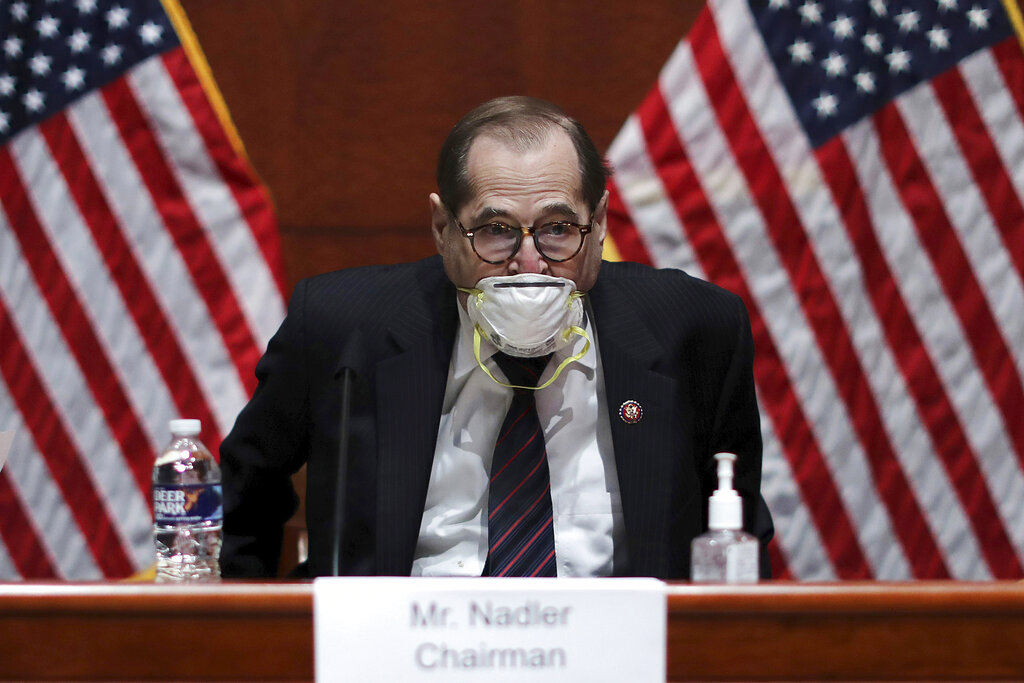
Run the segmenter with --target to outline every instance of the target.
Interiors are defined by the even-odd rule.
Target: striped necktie
[[[556,576],[556,568],[549,472],[544,437],[536,407],[534,389],[515,389],[512,401],[498,436],[491,467],[488,520],[489,552],[484,574],[494,576]],[[494,358],[512,385],[534,387],[551,355],[535,358],[515,358],[499,352]]]

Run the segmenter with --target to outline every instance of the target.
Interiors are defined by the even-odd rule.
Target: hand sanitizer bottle
[[[757,583],[759,576],[759,544],[756,538],[742,530],[742,500],[732,485],[736,455],[729,453],[719,453],[715,455],[717,462],[718,489],[711,496],[709,502],[709,531],[694,539],[691,546],[691,580],[695,582],[716,583]]]

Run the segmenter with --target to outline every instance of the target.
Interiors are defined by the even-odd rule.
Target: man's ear
[[[591,218],[594,236],[598,239],[599,243],[603,244],[606,236],[607,220],[607,214],[609,199],[609,191],[606,189]]]
[[[445,206],[437,193],[431,193],[429,197],[431,212],[431,229],[435,244],[438,253],[443,253],[444,237],[444,231],[450,220],[449,212]]]

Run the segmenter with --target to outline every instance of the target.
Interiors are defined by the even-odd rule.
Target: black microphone
[[[364,366],[364,351],[360,333],[356,331],[351,335],[342,352],[334,375],[335,379],[340,381],[340,395],[341,401],[339,423],[339,441],[336,471],[335,505],[333,520],[333,535],[334,545],[332,555],[332,576],[340,576],[341,555],[343,548],[343,537],[345,510],[350,430],[351,398],[354,385],[359,372]]]

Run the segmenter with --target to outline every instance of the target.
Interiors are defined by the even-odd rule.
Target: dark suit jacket
[[[257,367],[258,388],[221,447],[225,518],[222,569],[225,576],[275,575],[284,522],[293,514],[297,503],[289,476],[307,462],[306,512],[310,554],[307,570],[313,576],[332,572],[332,523],[340,412],[340,366],[352,367],[357,374],[352,403],[342,574],[409,575],[430,474],[449,363],[458,322],[456,290],[447,279],[438,256],[420,262],[337,271],[298,283],[286,318]],[[605,262],[588,297],[601,353],[626,535],[629,574],[665,578],[688,577],[690,540],[706,529],[707,498],[715,487],[714,452],[738,453],[736,484],[744,498],[745,527],[766,543],[772,532],[770,516],[760,496],[761,440],[752,372],[753,344],[746,310],[738,296],[676,270],[657,270],[636,264]],[[625,424],[617,411],[630,398],[642,404],[643,417],[638,424]],[[762,572],[767,571],[766,553],[762,552]]]

